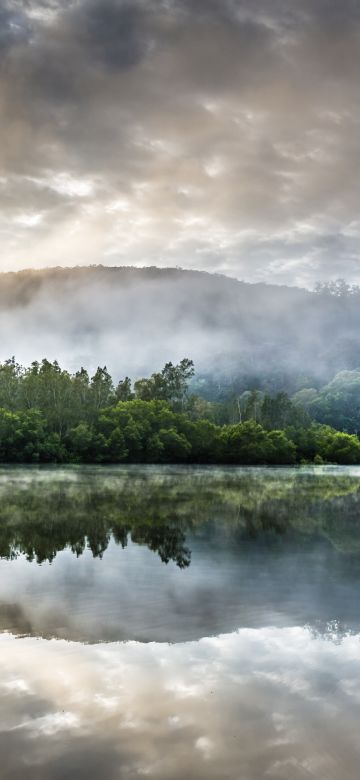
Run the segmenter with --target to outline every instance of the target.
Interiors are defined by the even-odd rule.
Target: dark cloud
[[[150,44],[148,31],[145,24],[146,12],[135,2],[125,2],[110,0],[104,0],[100,5],[97,0],[93,0],[75,13],[74,18],[75,26],[77,22],[81,31],[79,38],[83,40],[89,58],[109,67],[116,69],[135,65],[142,59]]]
[[[0,154],[0,206],[7,222],[1,226],[3,267],[79,262],[174,263],[218,270],[249,278],[310,283],[317,278],[326,278],[333,257],[334,237],[339,236],[336,262],[353,281],[359,281],[354,254],[360,236],[358,166],[360,156],[358,90],[360,59],[360,9],[357,2],[275,0],[270,4],[265,0],[79,0],[71,2],[10,0],[0,10],[0,95],[3,127]],[[296,273],[289,251],[289,247],[296,247]]]
[[[0,9],[0,57],[4,56],[5,53],[13,47],[25,42],[30,38],[31,32],[31,25],[26,15],[21,9],[17,9],[10,4],[4,3]]]

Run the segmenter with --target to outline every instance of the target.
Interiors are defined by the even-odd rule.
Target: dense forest
[[[106,367],[98,367],[91,379],[84,367],[71,374],[54,361],[42,360],[24,368],[12,358],[0,365],[0,461],[5,462],[166,463],[282,464],[309,462],[360,463],[360,442],[357,436],[321,423],[316,416],[321,408],[321,392],[302,404],[298,392],[292,400],[283,392],[271,396],[254,388],[220,402],[211,402],[192,392],[190,387],[194,377],[194,363],[186,358],[176,365],[168,362],[161,371],[133,382],[127,376],[115,385]],[[328,414],[326,391],[323,414]]]

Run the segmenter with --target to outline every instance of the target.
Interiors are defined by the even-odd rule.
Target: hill
[[[360,325],[360,292],[339,285],[314,292],[292,287],[246,283],[225,276],[175,269],[91,266],[87,267],[60,268],[0,274],[0,325],[2,334],[0,356],[2,361],[14,354],[19,361],[25,363],[44,357],[55,359],[70,370],[82,363],[91,371],[100,362],[107,365],[116,378],[126,375],[137,377],[157,369],[168,360],[176,362],[186,355],[193,359],[207,394],[215,394],[219,385],[225,387],[240,379],[247,387],[252,380],[259,386],[269,384],[271,389],[285,388],[294,391],[310,384],[320,385],[332,378],[337,371],[360,367],[359,329]]]

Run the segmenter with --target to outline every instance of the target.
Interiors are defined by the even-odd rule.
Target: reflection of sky
[[[89,550],[77,559],[69,549],[59,553],[52,564],[30,564],[22,555],[15,561],[0,561],[0,627],[16,633],[94,642],[130,639],[164,641],[185,641],[231,631],[243,627],[310,625],[318,626],[335,619],[359,631],[358,595],[359,573],[357,566],[350,567],[348,557],[337,553],[327,543],[314,540],[305,548],[282,543],[279,550],[254,541],[234,543],[233,537],[222,537],[221,531],[207,534],[204,525],[199,535],[186,539],[192,551],[191,567],[181,570],[172,562],[165,565],[155,552],[130,542],[124,550],[111,541],[103,559],[94,558]]]
[[[289,780],[306,777],[333,779],[358,777],[358,726],[360,714],[360,636],[315,635],[305,628],[277,629],[242,629],[236,633],[178,645],[126,643],[122,644],[85,645],[29,638],[18,640],[8,633],[0,636],[0,748],[3,780],[22,778],[114,778],[151,776],[168,780],[188,778],[245,778],[256,780],[265,777]]]
[[[101,561],[88,550],[78,558],[68,549],[58,553],[52,564],[29,563],[22,555],[15,561],[0,560],[0,632],[0,780],[67,780],[74,777],[87,780],[152,777],[158,780],[296,780],[310,776],[322,780],[357,780],[359,760],[358,727],[360,712],[360,684],[359,555],[339,553],[327,538],[312,534],[306,540],[290,533],[270,540],[265,535],[247,539],[226,523],[204,522],[187,535],[186,544],[192,551],[190,568],[179,569],[172,560],[165,566],[157,553],[130,541],[124,550],[112,540]],[[18,479],[14,471],[14,487],[24,484],[24,471]],[[65,483],[68,474],[57,470],[54,474]],[[193,472],[203,485],[205,471]],[[130,641],[114,644],[116,640],[155,640],[148,643]],[[273,475],[290,479],[286,469]],[[49,473],[40,471],[39,478],[54,479]],[[70,470],[69,479],[76,482],[78,474]],[[7,488],[8,471],[2,480]]]

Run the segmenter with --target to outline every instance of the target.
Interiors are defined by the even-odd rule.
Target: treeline
[[[221,425],[217,419],[221,411],[219,407],[189,393],[189,384],[194,372],[192,360],[184,359],[177,365],[168,362],[162,371],[134,383],[127,377],[115,386],[106,368],[98,368],[92,377],[83,369],[71,375],[55,362],[43,361],[24,369],[12,359],[0,366],[0,461],[5,462],[167,463],[288,464],[304,461],[348,463],[360,463],[360,444],[358,437],[337,431],[328,426],[312,422],[306,411],[282,393],[273,398],[252,392],[237,407],[238,421]]]

